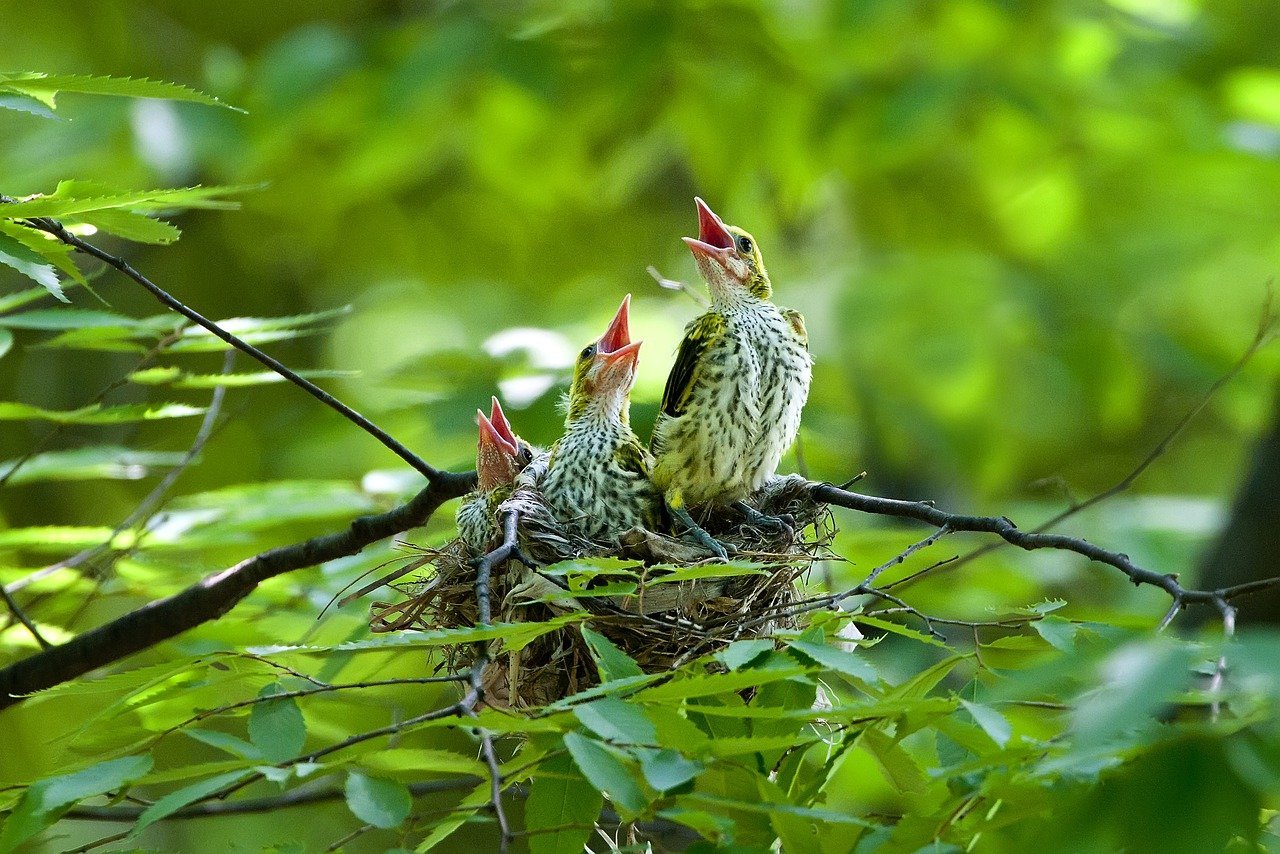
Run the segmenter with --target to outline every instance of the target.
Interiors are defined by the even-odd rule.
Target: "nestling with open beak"
[[[510,496],[517,476],[534,458],[538,451],[514,433],[496,397],[492,397],[490,416],[477,409],[479,436],[477,451],[477,489],[465,498],[459,507],[456,516],[458,532],[465,545],[476,555],[484,554],[497,543],[499,533],[495,516],[498,505]]]
[[[777,528],[785,522],[759,513],[743,501],[774,475],[782,456],[796,438],[811,379],[811,362],[803,317],[796,312],[777,308],[771,301],[772,286],[755,238],[740,228],[727,225],[698,198],[699,238],[685,238],[713,300],[710,309],[688,325],[666,385],[650,445],[655,461],[651,476],[672,515],[687,527],[691,536],[723,558],[727,550],[695,523],[687,508],[733,504],[752,524]]]
[[[651,457],[629,425],[629,395],[635,380],[640,342],[629,341],[629,312],[630,294],[626,296],[604,335],[581,351],[577,358],[567,402],[566,432],[551,449],[545,475],[540,478],[540,489],[549,507],[559,520],[576,533],[592,539],[609,539],[637,525],[654,529],[660,516],[661,498],[649,480]]]

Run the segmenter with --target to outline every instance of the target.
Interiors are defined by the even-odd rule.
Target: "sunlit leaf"
[[[283,692],[280,683],[274,683],[263,688],[258,695],[260,701],[253,705],[248,724],[248,729],[251,743],[268,759],[277,762],[293,758],[301,752],[306,740],[306,724],[296,699],[289,697],[273,699],[262,699]]]
[[[592,826],[599,816],[603,801],[600,791],[581,774],[568,756],[557,756],[546,762],[534,778],[525,807],[526,829],[531,833],[527,840],[531,854],[580,854],[592,831]]]
[[[345,787],[346,802],[352,813],[363,822],[384,829],[396,827],[404,821],[412,807],[412,798],[406,786],[400,782],[386,778],[372,777],[353,770],[348,776]]]
[[[62,92],[186,101],[242,111],[211,96],[180,84],[137,78],[84,75],[62,75],[33,72],[13,73],[0,73],[0,89],[28,95],[53,108],[55,96]]]
[[[149,754],[105,761],[78,772],[38,780],[25,789],[17,805],[0,830],[0,852],[10,851],[54,822],[62,813],[81,800],[118,789],[146,774],[154,762]]]
[[[11,420],[40,420],[63,424],[97,425],[126,423],[164,419],[190,417],[204,414],[204,408],[175,403],[155,405],[145,404],[125,404],[114,406],[94,405],[75,410],[48,410],[33,405],[16,402],[0,402],[0,421]]]

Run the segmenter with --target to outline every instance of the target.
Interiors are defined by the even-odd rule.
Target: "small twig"
[[[141,356],[128,372],[103,388],[85,403],[86,407],[101,403],[108,395],[126,384],[130,376],[150,363],[182,335],[184,326],[164,336],[149,350]],[[3,488],[16,473],[27,464],[54,439],[70,427],[69,423],[59,423],[41,438],[0,477],[0,488]]]
[[[104,837],[97,840],[72,849],[67,849],[66,854],[81,854],[94,849],[120,840],[128,836],[131,831],[127,830]]]
[[[1220,715],[1222,690],[1227,666],[1225,655],[1220,655],[1215,664],[1214,672],[1208,687],[1209,692],[1213,698],[1211,704],[1211,721],[1216,722]],[[1217,607],[1222,617],[1224,638],[1230,639],[1235,634],[1236,609],[1228,603],[1226,599],[1221,597],[1216,597],[1213,604]]]
[[[0,595],[11,615],[25,627],[42,649],[50,649],[52,645],[42,634],[21,608],[4,585],[0,584]]]
[[[954,531],[995,533],[1008,543],[1027,550],[1047,548],[1074,552],[1092,560],[1118,569],[1136,585],[1150,584],[1163,590],[1175,600],[1185,604],[1216,604],[1219,599],[1225,603],[1238,596],[1280,586],[1280,576],[1216,590],[1199,590],[1182,587],[1176,575],[1158,573],[1135,565],[1127,555],[1108,550],[1082,539],[1061,534],[1040,533],[1020,530],[1008,517],[973,516],[948,513],[927,502],[880,498],[845,491],[828,484],[812,483],[809,490],[815,499],[830,504],[869,513],[914,519]]]
[[[218,386],[213,392],[211,400],[191,445],[178,462],[142,500],[132,513],[114,527],[110,534],[99,544],[85,549],[68,558],[40,569],[12,583],[7,588],[8,592],[16,592],[60,570],[72,569],[91,562],[112,549],[112,545],[122,532],[133,527],[146,520],[163,501],[174,484],[201,452],[213,433],[217,420],[220,415],[227,390],[225,386]],[[224,359],[222,374],[230,373],[234,364],[235,350],[229,350]]]
[[[708,308],[710,304],[708,300],[685,282],[666,278],[654,266],[650,265],[646,269],[659,286],[665,289],[678,291],[684,293],[704,309]]]
[[[1280,318],[1274,309],[1274,292],[1272,282],[1267,282],[1259,320],[1252,339],[1241,355],[1228,371],[1212,383],[1193,407],[1185,413],[1138,464],[1115,484],[1082,501],[1072,500],[1068,507],[1030,530],[1034,534],[1044,533],[1071,517],[1128,490],[1147,469],[1162,457],[1225,386],[1241,373],[1261,348],[1271,341]],[[956,568],[1005,545],[1005,543],[989,543],[966,554],[950,564],[948,571]],[[932,574],[938,567],[928,567],[890,584],[889,588],[904,587]],[[1063,487],[1069,496],[1071,492],[1063,480]]]
[[[64,243],[96,258],[116,269],[150,292],[161,303],[205,329],[229,345],[249,355],[334,410],[372,436],[428,479],[435,478],[440,472],[366,417],[258,348],[229,332],[162,289],[120,257],[111,254],[73,235],[58,221],[47,218],[33,218],[23,221],[34,228],[49,233]]]
[[[214,800],[197,802],[165,817],[164,821],[189,819],[213,816],[255,814],[345,798],[345,791],[341,788],[315,789],[297,788],[276,797],[256,798],[233,801]],[[94,821],[126,822],[131,823],[137,820],[146,807],[142,806],[81,806],[73,808],[63,818]],[[471,788],[478,782],[476,777],[463,777],[454,779],[412,783],[407,786],[413,797],[436,793]]]

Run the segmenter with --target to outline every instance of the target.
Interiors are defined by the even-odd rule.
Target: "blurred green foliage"
[[[694,233],[693,194],[759,237],[781,303],[805,312],[818,366],[794,467],[837,482],[866,469],[865,490],[1010,515],[1025,526],[1104,486],[1128,472],[1245,348],[1280,253],[1280,5],[1178,0],[729,3],[184,3],[24,4],[1,0],[3,62],[13,70],[177,80],[248,112],[166,101],[60,96],[56,114],[0,94],[1,194],[51,193],[66,178],[126,189],[249,184],[239,211],[199,210],[170,218],[185,233],[172,248],[96,238],[212,318],[309,317],[292,323],[245,321],[289,365],[304,368],[436,465],[470,466],[474,410],[498,386],[520,433],[542,444],[554,439],[570,356],[602,327],[623,292],[635,293],[633,328],[646,341],[632,415],[645,436],[682,326],[698,307],[651,281],[646,265],[676,279],[695,275],[679,236]],[[1091,834],[1053,840],[1071,850],[1210,850],[1247,831],[1261,804],[1276,808],[1276,730],[1264,711],[1213,726],[1149,727],[1149,713],[1190,686],[1185,668],[1214,650],[1118,633],[1152,625],[1168,603],[1067,555],[994,553],[939,583],[911,587],[911,603],[932,614],[980,619],[1062,595],[1068,628],[985,632],[981,654],[937,669],[939,650],[897,636],[866,652],[886,692],[915,684],[931,704],[831,738],[832,756],[798,751],[791,791],[753,790],[755,800],[861,816],[909,815],[894,829],[868,831],[856,850],[1017,850],[1088,825]],[[10,298],[30,283],[0,267],[0,305],[11,320],[0,329],[0,401],[0,452],[13,462],[55,426],[40,411],[73,421],[0,496],[0,583],[102,541],[192,441],[198,417],[139,420],[146,410],[198,415],[221,364],[214,342],[190,335],[85,416],[68,416],[137,366],[140,353],[173,328],[146,295],[112,273],[68,292],[76,309],[112,315],[68,324],[51,299]],[[99,623],[269,546],[328,529],[414,489],[392,455],[293,388],[246,379],[229,391],[223,425],[140,547],[91,572],[57,571],[20,592],[51,640]],[[6,712],[0,788],[93,764],[201,708],[253,697],[282,679],[275,667],[232,656],[235,691],[193,657],[263,644],[364,642],[364,604],[317,613],[353,577],[394,555],[390,546],[270,583],[228,616],[129,662],[159,669],[97,681]],[[1164,571],[1189,573],[1266,415],[1279,357],[1265,350],[1126,496],[1072,522],[1072,529]],[[398,823],[402,783],[473,770],[469,738],[434,728],[411,736],[413,756],[371,749],[344,784],[349,804],[309,807],[306,823],[256,816],[151,827],[144,841],[165,848],[328,844],[361,824]],[[564,714],[539,737],[568,749],[547,761],[566,793],[582,797],[584,764],[631,771],[641,801],[698,764],[700,796],[662,807],[709,836],[759,846],[831,816],[718,808],[758,782],[712,754],[649,755]],[[428,688],[303,701],[305,737],[327,743],[443,702],[451,689]],[[209,739],[166,739],[151,770],[112,765],[107,772],[149,774],[155,797],[199,777],[242,773],[263,758]],[[307,670],[347,681],[421,674],[419,654],[327,655]],[[838,550],[868,568],[917,537],[873,520],[844,517]],[[1250,698],[1275,698],[1262,638],[1239,654]],[[666,738],[689,737],[687,708],[672,700],[641,706]],[[819,671],[811,669],[762,702],[799,711]],[[20,625],[0,630],[0,664],[35,648]],[[833,829],[822,850],[851,850],[861,827]],[[254,725],[231,717],[217,728],[254,747]],[[810,665],[798,646],[751,667]],[[856,681],[831,689],[851,709],[869,700]],[[1074,705],[1072,713],[1001,704],[1048,698]],[[763,748],[742,761],[757,772],[778,758]],[[831,566],[832,583],[857,582],[856,568]],[[448,537],[447,512],[420,539]],[[1001,686],[999,670],[1035,674]],[[534,786],[531,811],[555,799]],[[377,832],[354,845],[396,844]],[[972,657],[966,629],[950,638]]]

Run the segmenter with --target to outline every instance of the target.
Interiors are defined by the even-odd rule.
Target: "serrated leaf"
[[[169,816],[194,802],[212,794],[245,778],[251,772],[246,769],[239,769],[199,781],[170,793],[158,799],[143,811],[127,838],[133,840],[150,825]]]
[[[189,727],[180,731],[189,737],[243,759],[255,761],[261,761],[266,758],[261,749],[255,745],[237,736],[219,731]]]
[[[526,830],[530,832],[528,843],[531,854],[581,854],[603,806],[603,796],[577,769],[569,756],[560,755],[552,758],[542,765],[532,782],[525,810]]]
[[[700,762],[686,758],[673,749],[663,749],[650,752],[641,759],[642,770],[649,785],[659,792],[665,792],[683,785],[701,773],[705,766]]]
[[[251,711],[248,726],[251,743],[260,750],[265,757],[274,762],[281,762],[295,757],[301,752],[306,740],[306,724],[300,708],[293,697],[267,699],[255,704]],[[262,688],[257,697],[261,698],[280,693],[284,690],[278,682]]]
[[[727,578],[754,575],[768,575],[767,571],[761,568],[761,564],[746,562],[729,562],[698,565],[680,568],[666,574],[653,574],[647,580],[647,584],[675,583],[710,578]]]
[[[790,647],[827,669],[867,682],[877,682],[879,677],[873,667],[864,659],[848,651],[836,648],[824,643],[818,643],[802,640],[788,641]]]
[[[13,484],[55,481],[61,482],[99,479],[122,480],[135,480],[146,476],[152,467],[177,465],[184,459],[184,453],[169,452],[139,451],[119,446],[94,446],[72,450],[41,453],[28,459],[7,482]],[[21,462],[20,458],[0,463],[0,478],[7,476]]]
[[[632,677],[643,676],[644,674],[638,663],[605,637],[583,625],[581,632],[595,660],[603,682]]]
[[[648,800],[633,773],[622,760],[618,752],[594,740],[575,732],[565,733],[564,743],[577,766],[587,780],[602,794],[609,798],[624,815],[639,813],[647,805]]]
[[[274,371],[266,371],[224,374],[191,374],[173,366],[159,366],[134,372],[127,377],[131,382],[150,386],[167,385],[181,389],[210,389],[219,387],[238,388],[286,382],[284,377]],[[307,379],[326,378],[347,378],[359,376],[359,371],[327,370],[304,370],[296,372]]]
[[[1012,729],[1007,719],[999,712],[993,708],[961,699],[960,702],[986,734],[1000,747],[1005,747],[1012,734]]]
[[[164,220],[157,219],[140,212],[124,209],[108,209],[77,216],[76,220],[92,225],[99,230],[130,241],[160,245],[168,245],[178,240],[181,235],[180,229]]]
[[[460,803],[456,809],[446,814],[438,820],[424,839],[414,851],[420,854],[430,851],[446,839],[471,818],[475,810],[484,806],[490,802],[490,782],[486,780],[477,785]]]
[[[0,852],[9,852],[50,825],[64,812],[76,803],[86,798],[116,790],[143,776],[151,769],[153,762],[151,755],[142,755],[105,761],[74,773],[47,778],[32,783],[24,792],[0,831]]]
[[[42,231],[1,218],[0,219],[0,232],[12,238],[42,258],[44,262],[53,266],[74,283],[88,287],[88,282],[72,258],[73,248],[65,243]],[[7,208],[0,205],[0,218]]]
[[[0,263],[13,269],[36,282],[57,299],[63,302],[69,302],[62,288],[55,268],[40,255],[7,234],[0,232]]]
[[[412,807],[412,797],[406,786],[395,780],[369,776],[353,770],[348,776],[345,787],[346,803],[353,814],[362,821],[379,828],[387,829],[399,826],[407,817]]]
[[[57,120],[57,116],[47,105],[38,100],[25,95],[13,94],[0,95],[0,109],[4,109],[31,114],[43,118]]]
[[[771,639],[755,639],[735,641],[717,655],[730,670],[738,670],[765,654],[773,651],[775,646]]]
[[[447,750],[430,748],[385,748],[362,755],[360,762],[367,770],[418,774],[433,773],[483,776],[487,767],[473,755],[464,755]]]
[[[1076,624],[1063,618],[1054,616],[1047,616],[1031,623],[1032,628],[1047,642],[1058,650],[1065,652],[1071,652],[1074,648],[1074,643],[1077,630]]]
[[[890,781],[900,792],[914,793],[923,791],[927,784],[927,779],[920,765],[895,741],[877,727],[868,727],[858,737],[858,741],[876,760]]]
[[[950,649],[947,644],[932,636],[891,621],[863,614],[852,614],[851,619],[856,623],[877,628],[930,645],[946,649]]]
[[[139,322],[132,318],[117,313],[98,310],[70,308],[56,309],[40,309],[0,316],[0,326],[11,328],[48,331],[106,327],[120,327],[127,328],[141,326]]]
[[[77,195],[82,187],[75,182],[63,181],[53,194],[33,196],[0,206],[0,215],[8,219],[56,218],[77,217],[99,211],[118,209],[149,211],[173,208],[197,208],[233,210],[239,207],[239,202],[228,200],[223,197],[257,189],[256,185],[198,187],[107,192],[95,195]]]
[[[671,700],[706,696],[740,690],[768,682],[805,676],[812,672],[812,668],[797,665],[792,667],[782,667],[754,669],[716,674],[699,674],[693,675],[682,673],[667,683],[643,690],[639,695],[647,701]]]
[[[0,74],[0,89],[20,93],[36,99],[51,109],[55,108],[55,97],[60,92],[182,101],[220,107],[244,113],[242,109],[230,105],[215,97],[183,85],[144,78],[136,78],[84,75],[53,75],[36,72]]]
[[[655,728],[639,707],[615,697],[607,697],[574,708],[574,714],[584,726],[603,739],[620,744],[645,745],[655,744],[657,740]]]
[[[99,425],[188,417],[202,415],[206,412],[205,408],[174,403],[157,405],[143,404],[128,404],[113,406],[94,405],[75,410],[50,410],[18,402],[0,402],[0,420],[42,420],[60,424]]]

